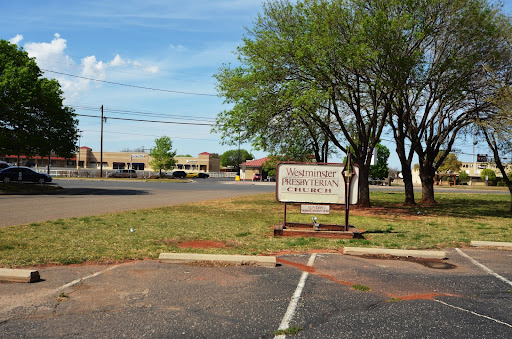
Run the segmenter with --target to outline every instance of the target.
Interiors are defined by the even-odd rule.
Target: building
[[[262,168],[263,164],[267,161],[268,157],[267,157],[259,159],[247,161],[241,164],[240,165],[241,170],[240,172],[240,176],[241,180],[252,180],[254,174],[258,173],[262,174],[263,178],[265,178],[267,173],[263,173],[263,169]]]
[[[125,169],[133,169],[143,171],[156,171],[150,167],[151,158],[148,152],[103,152],[103,158],[100,151],[93,151],[90,147],[82,146],[73,158],[50,157],[50,165],[52,168],[97,170],[103,167],[104,170]],[[179,169],[200,172],[220,172],[220,158],[215,154],[204,152],[195,157],[175,157],[176,163],[175,169]],[[20,156],[20,165],[32,167],[48,167],[48,157],[44,157],[36,156],[32,157]],[[0,157],[1,160],[17,165],[18,156],[6,155]]]
[[[175,157],[176,163],[175,169],[186,170],[200,172],[220,172],[220,159],[217,155],[206,152],[198,154],[198,157]]]

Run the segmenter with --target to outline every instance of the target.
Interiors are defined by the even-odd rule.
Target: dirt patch
[[[230,248],[225,243],[217,241],[198,240],[196,241],[188,241],[179,243],[178,246],[180,248],[192,248],[196,249],[203,248]]]

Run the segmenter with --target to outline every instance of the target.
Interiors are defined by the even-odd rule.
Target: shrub
[[[494,171],[490,169],[483,169],[481,172],[480,176],[483,181],[486,181],[486,176],[487,178],[487,180],[494,183],[497,181],[496,175]]]

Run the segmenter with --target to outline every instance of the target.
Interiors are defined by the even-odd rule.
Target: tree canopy
[[[376,157],[376,161],[375,165],[370,165],[370,177],[382,180],[387,178],[389,174],[388,165],[388,159],[390,155],[390,151],[387,147],[379,143],[376,145],[375,150],[377,152]]]
[[[62,89],[57,81],[43,78],[40,70],[33,58],[29,58],[26,52],[5,40],[0,40],[0,113],[0,153],[18,155],[47,155],[54,154],[65,157],[71,157],[76,150],[77,132],[77,121],[74,117],[73,109],[63,105]]]
[[[230,141],[249,140],[256,146],[282,150],[275,154],[284,154],[283,147],[313,145],[315,140],[325,140],[343,153],[350,150],[360,168],[360,206],[370,206],[368,182],[371,155],[379,140],[384,128],[391,127],[395,139],[404,177],[407,203],[414,204],[411,165],[414,154],[418,156],[422,191],[422,203],[434,203],[434,175],[450,152],[458,134],[470,125],[478,113],[493,109],[487,99],[493,88],[485,68],[490,66],[504,80],[510,75],[511,59],[510,39],[512,30],[510,20],[487,0],[306,0],[290,1],[268,1],[236,51],[241,66],[224,65],[216,75],[219,93],[232,108],[219,114],[216,128]],[[445,150],[439,159],[435,159],[441,150]]]
[[[176,150],[172,150],[172,143],[171,139],[167,136],[163,136],[163,137],[155,139],[155,147],[151,149],[149,154],[152,158],[150,162],[151,168],[159,170],[159,175],[162,176],[162,169],[168,170],[172,168],[175,164]]]
[[[240,164],[248,160],[250,160],[254,159],[254,156],[250,153],[244,149],[237,150],[233,149],[235,150],[229,150],[220,155],[220,162],[221,166],[228,167],[232,167],[238,169]]]

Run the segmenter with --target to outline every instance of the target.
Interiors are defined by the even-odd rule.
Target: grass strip
[[[401,205],[405,195],[397,192],[371,192],[373,207],[369,209],[351,209],[350,223],[358,228],[366,230],[365,239],[337,239],[273,237],[273,226],[282,221],[283,207],[271,193],[235,198],[78,218],[65,219],[0,228],[0,267],[19,267],[50,264],[69,264],[93,261],[97,262],[151,258],[156,258],[163,252],[203,253],[256,255],[277,253],[283,251],[338,250],[344,246],[357,246],[408,249],[439,249],[467,246],[471,240],[512,241],[512,218],[508,211],[511,196],[496,194],[444,193],[435,195],[440,204],[429,207],[405,207]],[[289,222],[312,222],[311,215],[300,214],[300,205],[290,205],[286,216]],[[318,215],[318,222],[344,224],[344,209],[332,209],[330,215]],[[183,247],[183,243],[205,241],[223,245],[201,248]]]

